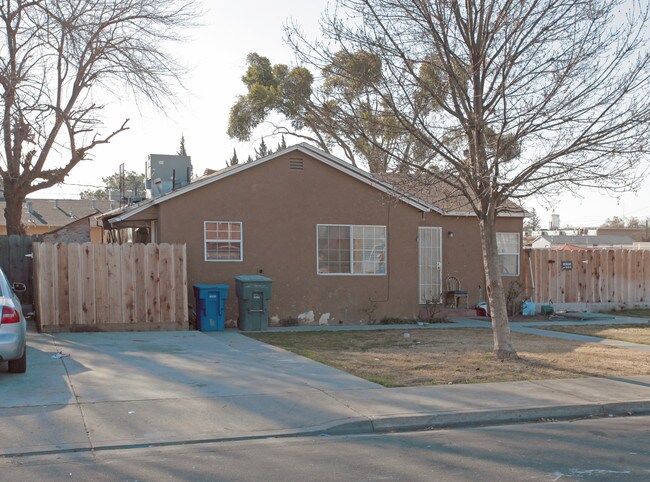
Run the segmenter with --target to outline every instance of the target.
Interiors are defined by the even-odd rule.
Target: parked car
[[[26,370],[27,356],[26,343],[26,321],[23,315],[20,301],[16,295],[16,292],[25,291],[26,287],[21,283],[16,283],[10,284],[0,268],[0,361],[8,361],[8,368],[10,373],[24,373]]]

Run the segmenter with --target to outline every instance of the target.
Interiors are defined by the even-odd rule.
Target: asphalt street
[[[94,453],[70,453],[41,456],[0,458],[0,477],[4,482],[33,481],[159,481],[172,480],[195,481],[367,481],[383,480],[408,481],[468,481],[485,480],[514,481],[528,480],[551,481],[644,481],[650,480],[650,417],[625,417],[572,421],[392,434],[257,440],[122,450],[101,450]]]

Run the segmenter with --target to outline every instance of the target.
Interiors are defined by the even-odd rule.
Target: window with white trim
[[[518,276],[520,267],[520,233],[497,233],[497,245],[502,276]]]
[[[317,225],[317,236],[318,274],[384,275],[386,271],[386,227],[370,225]]]
[[[242,223],[229,221],[204,221],[204,251],[205,261],[243,261],[243,256]]]

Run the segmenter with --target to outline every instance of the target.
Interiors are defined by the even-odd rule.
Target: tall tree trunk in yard
[[[22,213],[22,206],[26,195],[5,181],[4,188],[6,204],[4,210],[5,220],[8,235],[25,235],[25,226],[21,223]]]
[[[480,226],[484,268],[486,279],[486,292],[489,302],[492,323],[495,355],[501,360],[519,358],[513,347],[502,278],[501,273],[496,235],[495,219],[493,215],[489,215],[478,221]]]

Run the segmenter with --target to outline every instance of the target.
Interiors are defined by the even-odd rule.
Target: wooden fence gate
[[[34,293],[32,271],[32,243],[38,240],[38,236],[4,235],[0,237],[0,267],[9,279],[10,282],[19,282],[25,284],[27,289],[25,292],[18,293],[18,297],[23,305],[34,305]]]
[[[180,330],[188,328],[188,300],[186,266],[186,248],[184,244],[111,244],[107,245],[87,243],[52,244],[34,243],[34,274],[35,278],[37,322],[40,330],[47,332],[70,331],[127,331]]]
[[[534,301],[540,303],[611,303],[625,304],[646,303],[650,301],[650,250],[604,249],[563,250],[553,249],[530,249],[525,251],[522,279],[526,293]]]

